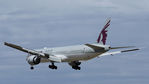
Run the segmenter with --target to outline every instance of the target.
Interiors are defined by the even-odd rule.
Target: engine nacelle
[[[27,62],[31,65],[36,65],[40,63],[41,62],[41,58],[37,56],[33,55],[28,57],[27,58]]]

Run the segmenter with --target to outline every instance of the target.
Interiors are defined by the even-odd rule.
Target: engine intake
[[[33,56],[35,55],[27,57],[27,60],[30,65],[36,65],[40,63],[41,62],[41,58],[37,56]]]

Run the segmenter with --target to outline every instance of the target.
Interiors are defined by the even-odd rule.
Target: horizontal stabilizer
[[[132,49],[130,50],[125,50],[121,51],[123,54],[123,52],[127,52],[139,50],[141,49]]]
[[[101,55],[98,57],[110,55],[120,54],[121,53],[134,51],[141,50],[139,49],[128,49],[130,50],[125,50],[112,52],[108,52]]]
[[[132,48],[136,46],[125,46],[123,47],[112,47],[109,49],[117,49],[128,48]]]
[[[103,50],[105,49],[102,47],[97,46],[90,44],[84,44],[87,46],[91,48],[96,52]]]

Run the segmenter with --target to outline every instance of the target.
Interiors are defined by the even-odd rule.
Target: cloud
[[[0,36],[1,42],[0,51],[1,55],[0,68],[0,79],[2,83],[10,83],[14,84],[19,83],[34,83],[39,84],[43,83],[47,84],[52,83],[60,83],[60,81],[65,84],[69,83],[74,84],[78,83],[80,84],[84,83],[86,84],[93,83],[91,84],[104,83],[123,83],[131,84],[133,83],[138,84],[142,83],[147,84],[148,82],[148,53],[147,49],[141,51],[124,54],[113,56],[109,56],[98,59],[94,59],[90,61],[85,62],[81,65],[82,69],[81,71],[76,71],[72,70],[68,64],[56,64],[60,70],[54,71],[48,69],[48,65],[49,63],[36,66],[34,71],[30,71],[25,59],[27,54],[23,53],[7,47],[3,45],[4,40],[10,42],[32,49],[37,48],[63,46],[77,44],[81,44],[95,42],[100,31],[103,26],[104,22],[106,18],[111,17],[112,19],[110,30],[108,36],[108,44],[113,46],[128,45],[135,45],[140,47],[145,46],[145,47],[149,46],[148,41],[148,28],[147,28],[149,20],[148,16],[149,12],[148,0],[131,0],[133,1],[125,0],[76,0],[73,1],[67,0],[12,0],[14,1],[7,0],[0,0]]]

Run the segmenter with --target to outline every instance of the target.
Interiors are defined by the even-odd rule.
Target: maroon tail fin
[[[104,27],[99,35],[98,40],[97,38],[97,43],[100,43],[104,45],[106,44],[107,34],[108,30],[106,29],[109,27],[111,20],[112,19],[108,19]]]

